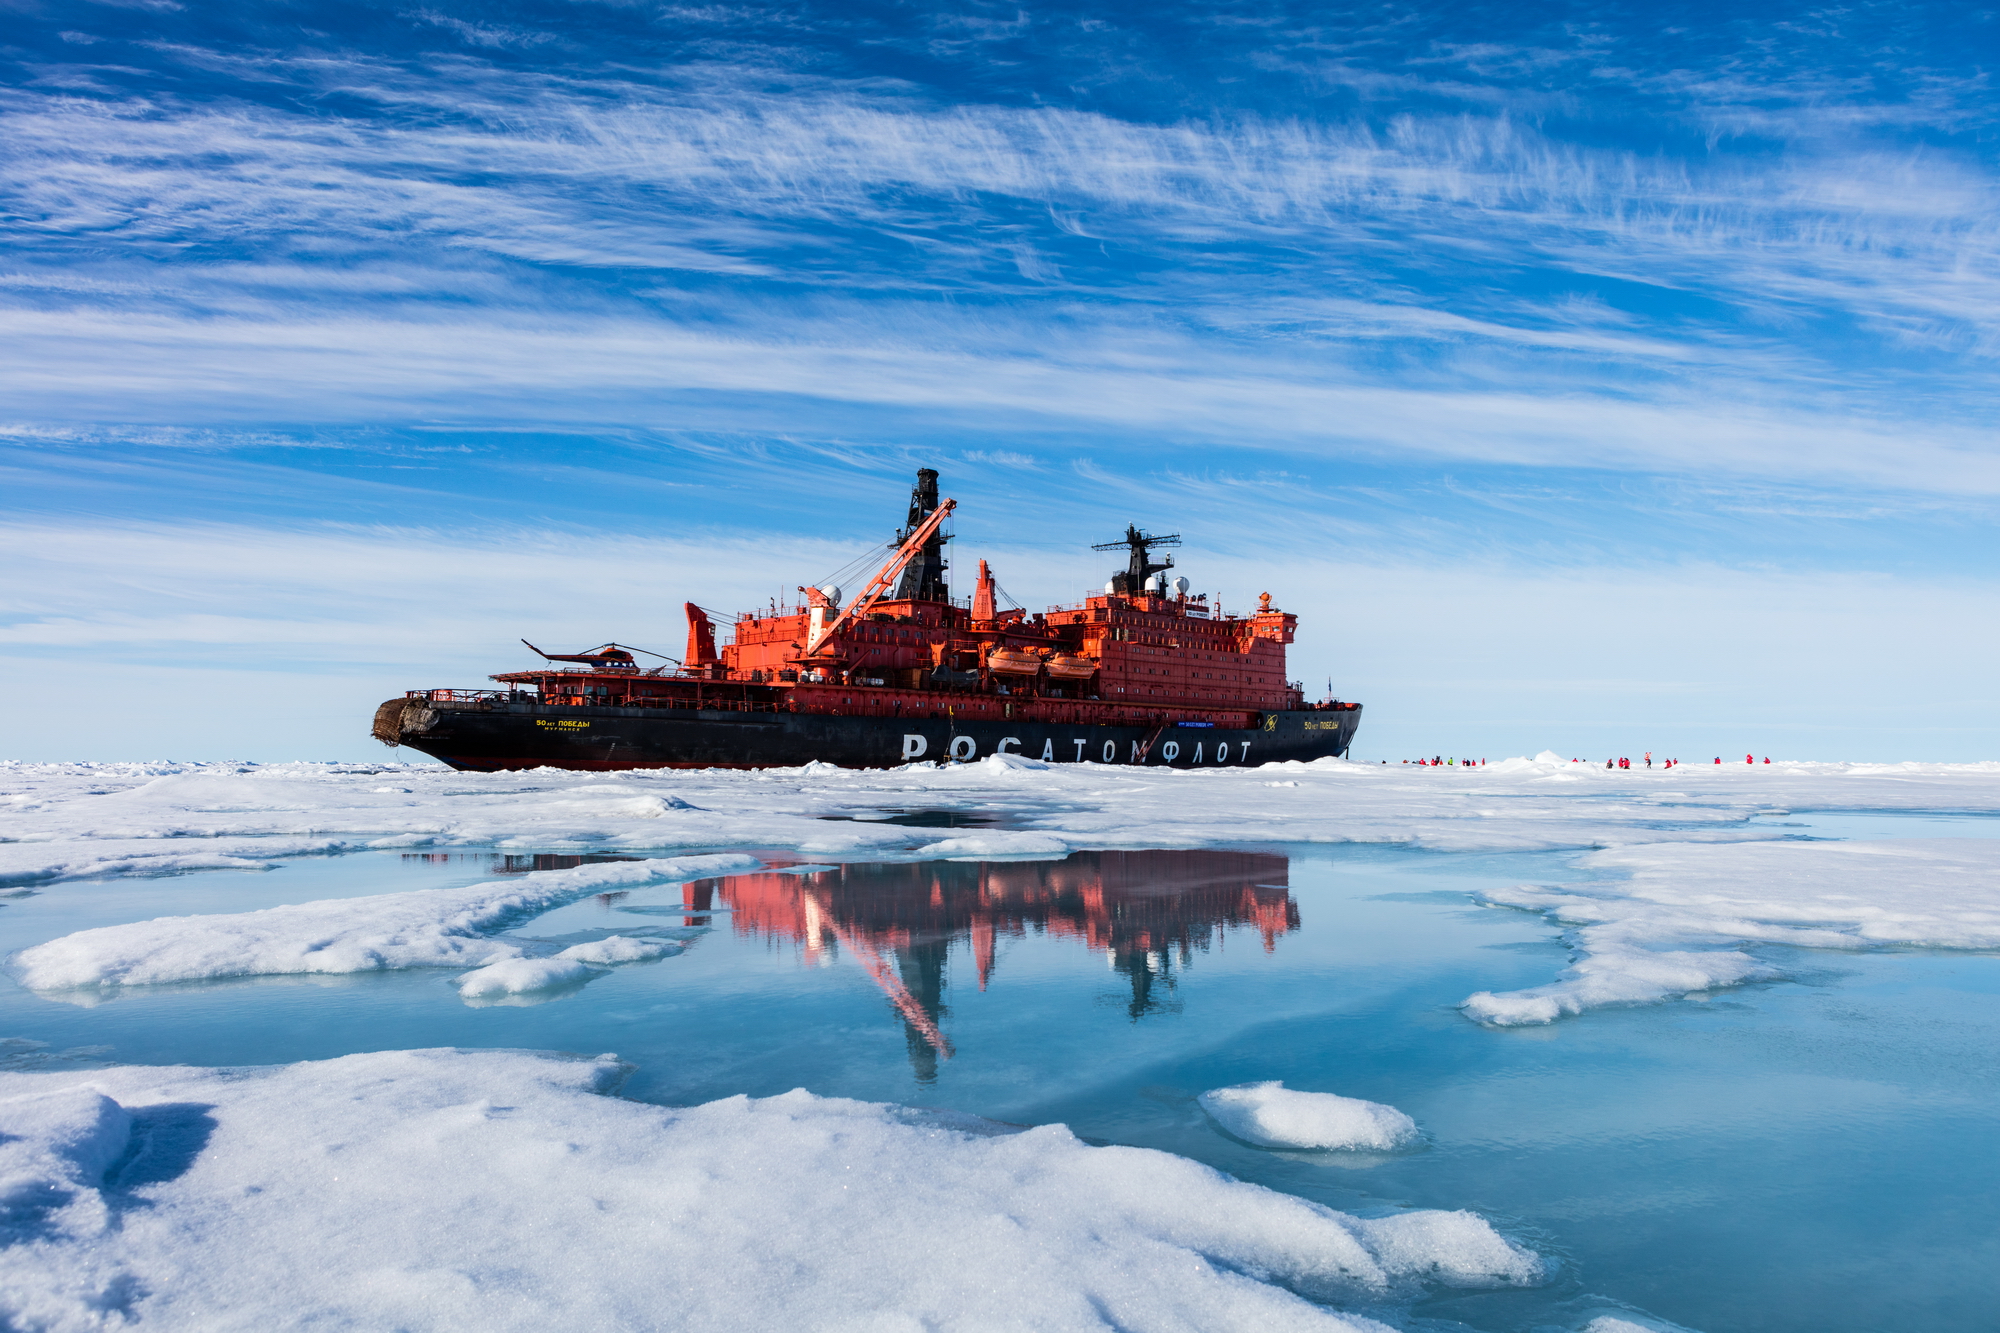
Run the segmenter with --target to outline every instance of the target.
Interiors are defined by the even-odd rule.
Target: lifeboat
[[[994,673],[1016,675],[1038,675],[1043,664],[1040,658],[1031,653],[1009,649],[996,649],[987,655],[987,668]]]
[[[1088,678],[1097,672],[1098,664],[1092,660],[1065,654],[1059,654],[1050,658],[1047,664],[1048,673],[1055,678],[1079,680]]]

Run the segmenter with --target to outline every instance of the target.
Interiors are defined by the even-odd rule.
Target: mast
[[[1145,533],[1133,525],[1129,525],[1123,540],[1091,546],[1094,551],[1129,550],[1127,570],[1113,576],[1113,590],[1120,595],[1136,595],[1144,592],[1146,583],[1152,574],[1174,567],[1171,555],[1160,563],[1150,562],[1149,555],[1152,547],[1177,547],[1182,544],[1180,534],[1157,536]]]
[[[886,599],[890,585],[915,562],[955,507],[955,500],[944,499],[913,532],[907,534],[898,550],[878,572],[859,596],[831,622],[810,636],[803,656],[810,658],[819,652],[824,645],[832,641],[841,628],[868,615],[878,603]],[[814,588],[808,595],[824,598],[825,594]]]
[[[919,553],[906,567],[893,595],[893,600],[949,601],[949,588],[946,578],[947,564],[943,557],[944,533],[937,527],[926,539]],[[903,546],[939,507],[938,473],[931,469],[920,469],[913,489],[905,528],[897,533],[897,544]]]

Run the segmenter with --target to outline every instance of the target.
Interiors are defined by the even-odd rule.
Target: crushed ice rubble
[[[0,883],[45,884],[67,879],[269,866],[276,857],[367,848],[524,847],[636,852],[753,845],[833,856],[1049,859],[1085,848],[1210,846],[1254,842],[1382,842],[1442,851],[1577,850],[1600,881],[1487,892],[1489,905],[1545,912],[1568,930],[1577,960],[1551,984],[1466,999],[1467,1016],[1496,1026],[1543,1023],[1599,1005],[1649,1002],[1776,975],[1739,946],[1748,941],[1849,949],[1894,944],[1986,949],[2000,942],[2000,841],[1957,839],[1803,842],[1749,818],[1822,809],[2000,814],[2000,765],[1779,763],[1612,772],[1545,753],[1474,769],[1387,767],[1339,760],[1196,771],[1044,763],[1008,755],[963,765],[853,771],[817,764],[787,770],[473,774],[432,765],[0,764]],[[291,971],[417,966],[497,967],[522,952],[481,932],[595,879],[583,872],[546,872],[492,885],[323,902],[228,916],[172,918],[81,933],[24,952],[13,964],[27,985],[47,989]],[[1017,827],[933,831],[882,822],[882,814],[912,805],[998,811]],[[614,960],[573,957],[567,966],[509,966],[469,984],[479,994],[511,993]]]
[[[1544,1262],[1469,1212],[1421,1211],[1364,1219],[1240,1181],[1178,1156],[1147,1149],[1086,1146],[1058,1124],[1018,1131],[967,1117],[794,1093],[673,1109],[610,1097],[623,1069],[612,1056],[583,1061],[520,1052],[434,1050],[375,1053],[261,1069],[123,1067],[0,1075],[0,1168],[12,1183],[11,1244],[0,1250],[0,1322],[27,1329],[286,1327],[310,1309],[318,1327],[520,1329],[672,1326],[683,1329],[977,1327],[1383,1331],[1376,1319],[1431,1290],[1533,1286],[1546,1278]]]

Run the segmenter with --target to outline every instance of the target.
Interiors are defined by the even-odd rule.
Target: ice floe
[[[1319,1150],[1356,1149],[1392,1151],[1410,1146],[1419,1138],[1416,1122],[1398,1109],[1384,1104],[1332,1094],[1285,1089],[1281,1081],[1267,1081],[1216,1089],[1203,1094],[1196,1100],[1217,1123],[1237,1138],[1262,1147]]]
[[[558,956],[549,958],[507,958],[481,967],[458,978],[455,984],[461,996],[471,998],[531,993],[587,980],[601,974],[583,962]]]
[[[12,963],[24,986],[40,990],[167,983],[267,974],[344,973],[415,967],[478,967],[523,958],[524,948],[490,935],[506,924],[607,889],[676,882],[755,868],[760,860],[741,853],[585,865],[464,887],[318,901],[241,913],[166,917],[78,932],[22,951]],[[529,969],[515,969],[478,984],[510,988],[502,978],[528,975]],[[585,970],[586,951],[563,959],[572,970]]]
[[[1057,856],[1068,850],[1261,842],[1387,842],[1447,851],[1586,849],[1675,842],[1729,842],[1782,837],[1782,830],[1747,824],[1752,815],[1809,810],[1910,810],[2000,813],[2000,764],[1736,764],[1621,771],[1544,755],[1473,768],[1436,768],[1326,760],[1237,769],[1173,770],[1090,764],[1051,766],[1006,755],[968,764],[856,771],[819,764],[784,770],[464,773],[434,765],[242,764],[141,765],[0,763],[0,883],[38,883],[116,875],[167,875],[208,868],[252,868],[310,852],[457,846],[664,850],[767,846],[824,855]],[[885,822],[882,814],[914,808],[984,811],[1002,820],[996,827],[938,832]]]
[[[308,1314],[319,1327],[527,1330],[672,1326],[681,1329],[974,1327],[1383,1331],[1373,1318],[1438,1288],[1522,1287],[1542,1280],[1543,1262],[1471,1213],[1432,1211],[1361,1220],[1155,1150],[1087,1146],[1057,1124],[1016,1132],[965,1117],[793,1093],[671,1110],[605,1096],[623,1072],[615,1058],[561,1059],[518,1052],[384,1052],[267,1069],[125,1068],[0,1075],[0,1149],[59,1206],[9,1214],[12,1244],[0,1249],[0,1325],[45,1328],[284,1328]]]
[[[557,954],[555,958],[599,965],[609,965],[654,960],[684,950],[684,942],[676,940],[646,939],[611,934],[601,939],[568,947]]]
[[[1544,1023],[1602,1005],[1644,1003],[1779,975],[1777,968],[1743,951],[1741,945],[1763,943],[1839,949],[1897,945],[1971,949],[2000,948],[2000,839],[1900,839],[1626,847],[1587,854],[1580,865],[1608,876],[1589,883],[1489,891],[1482,897],[1497,905],[1542,911],[1567,926],[1579,957],[1555,982],[1514,992],[1474,994],[1463,1003],[1467,1015],[1501,1026]]]
[[[828,857],[1054,859],[1076,850],[1299,842],[1378,842],[1445,851],[1578,850],[1600,881],[1488,895],[1494,904],[1544,911],[1574,929],[1575,964],[1544,987],[1470,996],[1464,1011],[1489,1024],[1541,1023],[1597,1005],[1639,1003],[1773,976],[1772,965],[1743,949],[1758,942],[1848,947],[1895,943],[1988,948],[1992,877],[1975,845],[1962,866],[1930,843],[1803,842],[1761,816],[1820,811],[2000,814],[2000,764],[1687,764],[1670,769],[1614,770],[1545,752],[1475,769],[1324,761],[1236,769],[1173,770],[1097,764],[1051,765],[1007,755],[972,763],[858,771],[817,764],[783,770],[464,773],[434,765],[0,764],[0,883],[39,884],[96,877],[255,868],[310,852],[453,847],[658,853],[738,847],[777,848]],[[403,894],[375,899],[385,918],[363,923],[344,906],[313,904],[166,928],[147,923],[70,937],[23,953],[24,978],[43,988],[287,971],[497,963],[519,951],[486,937],[484,889],[466,900],[467,924]],[[910,810],[979,815],[987,824],[940,831],[889,819]],[[492,889],[500,915],[518,884]]]

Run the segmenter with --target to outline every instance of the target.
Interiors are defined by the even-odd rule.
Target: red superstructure
[[[537,685],[544,695],[667,697],[701,683],[751,685],[778,690],[791,712],[919,716],[929,709],[952,708],[955,715],[1090,722],[1205,720],[1226,727],[1254,727],[1251,714],[1302,707],[1303,692],[1286,678],[1286,646],[1293,642],[1297,616],[1272,608],[1268,592],[1249,616],[1229,616],[1163,573],[1172,562],[1152,563],[1151,548],[1178,542],[1129,529],[1125,540],[1107,546],[1130,550],[1130,564],[1098,595],[1032,615],[1023,608],[996,609],[995,580],[982,559],[971,598],[953,601],[942,580],[941,527],[956,502],[937,498],[935,472],[924,470],[912,498],[913,526],[900,535],[896,554],[844,610],[836,588],[801,587],[799,605],[739,616],[725,628],[730,640],[718,649],[718,628],[706,610],[687,602],[688,642],[681,672],[642,671],[618,644],[550,661],[584,661],[605,670],[608,680],[573,671],[533,670],[495,675],[495,681]],[[707,691],[709,698],[730,698],[725,689]]]
[[[1359,720],[1359,706],[1329,700],[1310,705],[1285,670],[1297,620],[1262,593],[1250,615],[1228,615],[1151,555],[1181,540],[1128,528],[1123,539],[1092,548],[1124,551],[1128,560],[1097,595],[1039,612],[1003,606],[990,568],[981,560],[970,597],[954,598],[946,579],[944,524],[956,503],[938,496],[936,472],[922,469],[892,554],[859,595],[845,600],[838,586],[800,587],[798,604],[739,615],[725,623],[690,601],[684,660],[648,669],[616,642],[582,654],[541,654],[548,666],[493,675],[503,690],[416,689],[379,707],[373,733],[387,744],[409,744],[461,768],[769,767],[820,761],[854,767],[1014,753],[1043,761],[1206,766],[1345,755]]]

